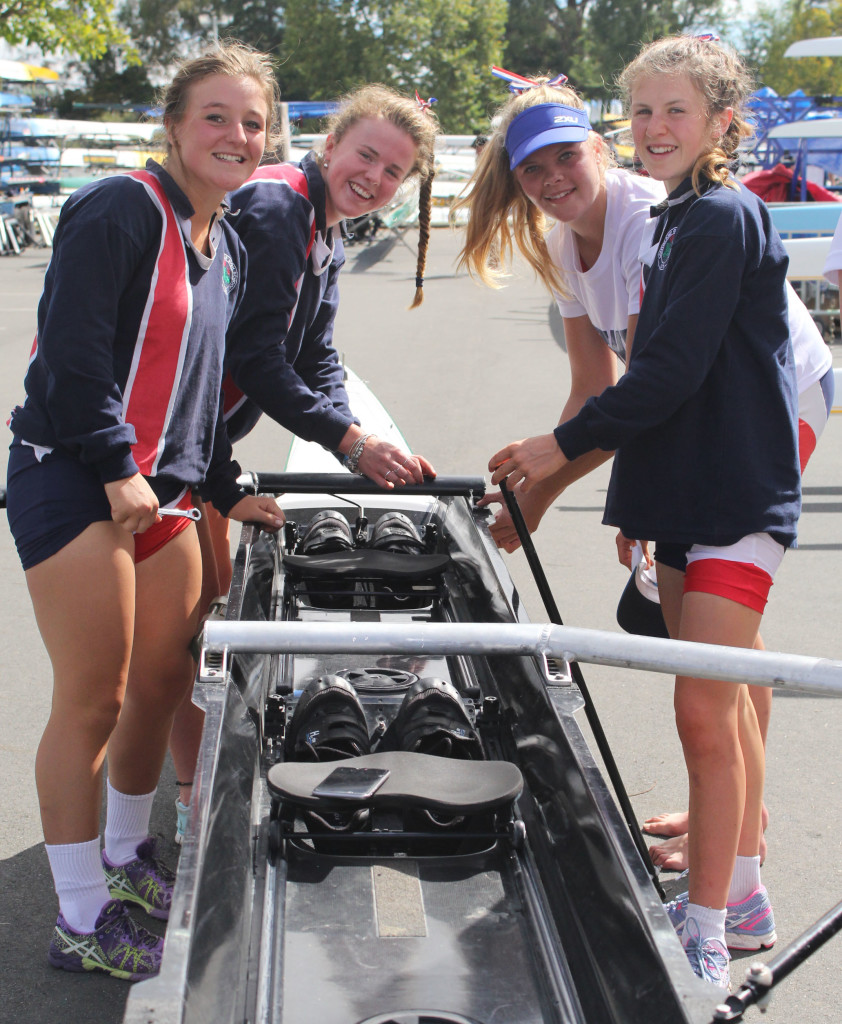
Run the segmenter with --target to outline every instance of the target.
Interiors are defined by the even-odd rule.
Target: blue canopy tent
[[[319,118],[328,116],[338,109],[339,104],[334,101],[287,101],[289,120],[298,120],[304,118]]]
[[[20,94],[7,92],[0,92],[0,108],[29,108],[34,105],[34,101],[32,97]]]
[[[809,164],[842,177],[842,97],[809,97],[800,89],[782,98],[772,89],[764,87],[750,97],[748,104],[755,126],[756,140],[752,153],[760,168],[770,169],[791,159],[793,174],[790,199],[803,201],[808,198],[807,191],[806,169]]]

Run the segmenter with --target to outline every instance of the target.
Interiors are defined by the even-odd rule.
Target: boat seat
[[[511,804],[523,790],[523,780],[519,767],[507,761],[468,761],[402,751],[366,755],[346,760],[321,763],[283,762],[270,767],[267,776],[268,788],[275,797],[307,808],[346,809],[356,806],[379,807],[421,807],[444,814],[463,815],[495,810]],[[385,768],[391,774],[374,794],[362,799],[327,798],[313,795],[313,789],[319,785],[338,767],[344,765],[361,768]]]
[[[381,551],[374,549],[365,548],[348,551],[330,552],[312,555],[300,555],[284,554],[283,559],[284,567],[298,578],[320,579],[341,577],[390,579],[410,582],[428,579],[443,572],[450,562],[450,556],[446,554],[425,554]]]

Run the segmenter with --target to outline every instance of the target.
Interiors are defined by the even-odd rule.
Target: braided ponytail
[[[419,235],[416,274],[416,288],[413,301],[408,308],[413,309],[421,305],[423,301],[423,287],[425,267],[430,234],[432,197],[432,187],[434,172],[433,170],[424,178],[420,187],[419,200]]]

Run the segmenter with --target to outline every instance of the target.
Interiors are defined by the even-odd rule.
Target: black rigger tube
[[[578,663],[570,662],[571,674],[583,697],[585,713],[630,833],[658,894],[663,901],[666,897],[640,829],[635,820],[634,812],[608,741]],[[507,486],[505,479],[500,482],[501,490],[549,618],[556,625],[564,625],[515,495]]]
[[[746,980],[738,991],[730,996],[714,1011],[713,1022],[741,1021],[746,1008],[767,1000],[773,988],[803,963],[842,928],[842,902],[840,902],[766,964],[758,963],[750,968]]]

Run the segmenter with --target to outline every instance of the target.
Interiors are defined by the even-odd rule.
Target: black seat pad
[[[351,551],[329,552],[312,555],[283,555],[283,565],[300,578],[372,577],[411,581],[427,579],[442,572],[450,563],[450,556],[446,554],[423,554],[382,551],[365,548]]]
[[[523,780],[518,766],[506,761],[467,761],[401,751],[367,755],[338,762],[320,763],[287,762],[274,765],[267,773],[268,787],[275,797],[307,807],[351,807],[357,804],[374,807],[417,806],[449,814],[467,814],[490,810],[510,804],[522,792]],[[313,796],[312,791],[339,765],[389,769],[389,777],[373,795],[359,801]]]

